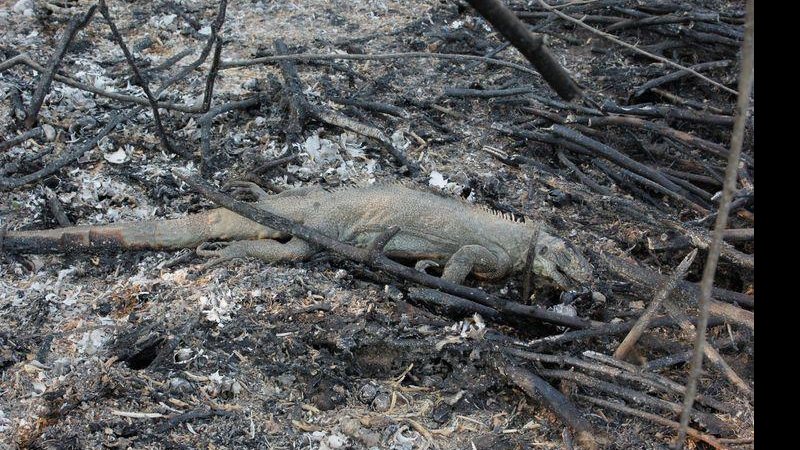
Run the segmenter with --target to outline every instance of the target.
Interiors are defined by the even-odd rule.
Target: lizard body
[[[528,223],[522,223],[486,209],[470,205],[463,201],[409,188],[400,184],[375,185],[361,188],[342,188],[330,190],[314,187],[292,189],[276,195],[269,195],[252,183],[237,183],[238,188],[258,196],[255,206],[315,229],[335,239],[362,247],[369,246],[389,225],[401,228],[383,250],[389,258],[444,265],[443,278],[460,284],[469,273],[480,279],[496,280],[524,269],[531,241],[537,236],[536,253],[532,268],[535,273],[551,280],[563,289],[571,289],[591,281],[592,268],[579,251],[568,242]],[[8,231],[3,239],[3,249],[19,253],[49,253],[106,249],[161,250],[197,247],[198,255],[216,257],[210,264],[229,259],[249,256],[272,262],[308,259],[319,251],[310,244],[249,220],[225,209],[216,209],[178,219],[95,226],[81,226],[39,231]],[[216,249],[206,243],[213,240],[229,240]]]

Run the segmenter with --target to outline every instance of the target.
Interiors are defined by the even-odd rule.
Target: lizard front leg
[[[488,279],[494,279],[501,278],[507,274],[510,269],[510,262],[508,257],[504,254],[495,254],[485,247],[478,245],[465,245],[453,254],[447,262],[443,272],[442,279],[462,285],[466,277],[471,271],[482,277]]]
[[[203,270],[227,260],[246,257],[253,257],[268,262],[293,261],[305,260],[314,254],[314,249],[305,241],[294,237],[284,244],[271,239],[255,240],[246,240],[230,242],[210,243],[201,244],[196,250],[196,254],[201,255],[214,258],[203,265]],[[215,249],[211,248],[213,246],[220,247]]]

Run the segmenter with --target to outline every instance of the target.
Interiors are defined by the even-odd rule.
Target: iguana
[[[537,235],[536,256],[533,262],[533,272],[554,282],[559,287],[566,290],[588,284],[592,277],[592,267],[578,250],[567,241],[531,224],[518,221],[508,215],[471,205],[462,200],[413,189],[400,184],[380,184],[367,187],[326,190],[318,187],[305,187],[288,190],[276,195],[269,195],[254,183],[236,182],[232,185],[239,193],[248,192],[256,196],[255,206],[312,228],[336,239],[362,247],[367,246],[391,225],[401,228],[385,247],[384,252],[390,258],[414,262],[422,270],[431,265],[444,265],[442,278],[462,285],[469,273],[480,279],[497,280],[524,269],[531,241]],[[301,239],[289,236],[249,220],[226,209],[221,208],[177,219],[94,226],[79,226],[48,230],[6,232],[0,244],[5,251],[20,253],[56,253],[111,249],[134,250],[166,250],[195,247],[197,254],[214,258],[206,265],[212,265],[232,258],[253,257],[269,262],[306,260],[320,251]]]

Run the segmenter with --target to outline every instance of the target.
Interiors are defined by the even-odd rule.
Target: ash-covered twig
[[[687,191],[671,181],[658,171],[636,161],[607,145],[586,136],[568,127],[562,125],[554,124],[551,128],[552,132],[556,135],[571,141],[593,151],[598,155],[620,166],[646,178],[658,184],[671,191],[685,196]]]
[[[409,298],[429,306],[439,308],[447,315],[453,317],[461,318],[475,314],[479,314],[484,318],[490,321],[498,323],[505,322],[504,318],[497,310],[466,299],[445,293],[432,289],[414,288],[410,288],[408,292]]]
[[[60,201],[56,195],[49,187],[45,187],[45,195],[49,209],[53,215],[60,227],[66,227],[73,226],[71,222],[67,217],[64,211]]]
[[[330,100],[339,104],[353,106],[371,111],[407,119],[411,117],[407,111],[401,108],[391,104],[380,102],[371,101],[355,98],[349,98],[331,97]]]
[[[43,131],[41,127],[38,127],[31,129],[24,132],[7,140],[0,142],[0,151],[4,151],[14,146],[24,142],[29,139],[39,137],[43,135]]]
[[[268,56],[244,60],[226,60],[221,63],[221,70],[257,65],[274,64],[283,61],[304,61],[345,60],[383,60],[406,59],[436,59],[460,61],[478,61],[486,64],[510,68],[527,74],[538,75],[536,71],[521,65],[503,60],[474,55],[443,53],[415,52],[400,52],[396,53],[360,54],[342,54],[338,53],[326,54],[317,54],[311,53]]]
[[[619,167],[613,170],[598,158],[594,158],[593,163],[604,172],[617,179],[622,179],[626,182],[627,186],[647,199],[657,207],[661,207],[660,203],[654,201],[644,191],[634,187],[633,181],[656,192],[660,193],[681,203],[682,203],[700,214],[707,214],[710,210],[694,201],[698,200],[689,194],[689,191],[684,188],[680,183],[674,182],[676,185],[680,186],[687,194],[685,195],[665,187],[660,184],[640,175],[634,173],[627,169]],[[673,182],[669,177],[662,175],[671,182]],[[622,175],[618,178],[617,175]],[[652,170],[657,171],[657,169]]]
[[[76,160],[92,148],[118,125],[141,111],[141,107],[137,107],[116,115],[94,136],[90,139],[82,144],[74,146],[72,150],[65,153],[53,161],[43,168],[30,174],[18,177],[0,177],[0,189],[5,190],[13,189],[24,185],[36,180],[43,178],[56,172],[66,165]]]
[[[680,404],[649,395],[637,390],[629,388],[605,381],[575,371],[544,369],[546,370],[539,370],[539,374],[546,377],[569,380],[589,388],[629,400],[639,404],[649,406],[666,412],[670,412],[676,414],[681,414],[682,408]],[[707,427],[715,429],[727,429],[726,424],[712,414],[693,409],[691,412],[691,418]]]
[[[722,248],[723,234],[726,229],[730,205],[732,199],[738,172],[739,158],[742,149],[753,77],[754,59],[754,0],[748,0],[746,4],[746,17],[744,41],[742,47],[742,62],[739,80],[736,116],[731,141],[731,148],[726,169],[719,209],[700,286],[699,315],[694,352],[689,377],[687,381],[687,392],[684,401],[684,410],[681,415],[680,424],[674,447],[682,449],[689,420],[689,413],[693,404],[699,376],[702,369],[706,330],[709,316],[709,305],[717,265]]]
[[[70,21],[60,40],[59,44],[51,58],[45,71],[40,74],[40,80],[32,97],[30,106],[26,113],[26,117],[24,122],[25,128],[30,129],[35,124],[45,96],[49,91],[54,76],[69,46],[76,34],[90,22],[98,6],[93,4],[83,16],[75,16]]]
[[[514,97],[514,101],[519,101],[518,97],[524,95],[533,99],[537,102],[559,110],[572,111],[585,115],[600,116],[611,114],[629,115],[678,120],[725,126],[730,126],[733,122],[733,117],[728,115],[714,114],[679,108],[668,105],[655,105],[647,104],[622,107],[609,100],[605,101],[599,108],[593,107],[588,107],[573,103],[567,103],[538,95],[536,88],[523,86],[503,89],[474,89],[445,87],[444,95],[452,97],[477,98]],[[497,99],[496,103],[501,104],[503,99]]]
[[[621,360],[625,359],[628,353],[632,350],[639,338],[647,328],[649,323],[661,305],[669,296],[679,283],[686,275],[690,266],[694,260],[697,254],[697,249],[694,249],[685,257],[667,280],[659,289],[653,299],[637,321],[635,325],[622,341],[614,353],[614,357]]]
[[[205,112],[209,111],[213,95],[214,85],[219,68],[222,45],[222,40],[217,34],[214,37],[215,44],[214,53],[212,59],[212,64],[208,74],[205,86],[202,108],[201,111],[205,113]],[[212,33],[216,34],[216,31],[212,29]]]
[[[642,366],[642,371],[653,372],[658,371],[666,368],[672,366],[685,363],[691,360],[693,352],[692,350],[685,351],[669,355],[661,358],[650,360]],[[737,347],[740,342],[727,339],[721,339],[710,343],[710,346],[715,349],[724,350]]]
[[[662,416],[626,406],[620,403],[608,401],[584,395],[576,394],[576,398],[582,400],[628,415],[641,418],[652,422],[672,428],[678,429],[679,423],[665,418]],[[689,435],[710,445],[716,449],[721,450],[726,450],[729,448],[723,444],[715,437],[692,428],[688,428],[687,431]]]
[[[613,195],[598,195],[586,190],[583,186],[550,176],[538,176],[542,183],[566,192],[587,205],[601,205],[593,210],[601,214],[611,203],[615,212],[624,214],[634,221],[647,223],[659,230],[666,228],[688,238],[691,245],[703,250],[707,250],[711,238],[709,231],[685,225],[660,211],[655,209],[648,208],[640,202],[635,202]],[[655,289],[649,282],[652,277],[661,275],[650,271],[645,271],[609,254],[602,254],[601,258],[605,260],[615,272],[621,271],[624,276],[636,284]],[[548,134],[519,130],[499,129],[500,132],[562,146],[578,153],[590,154],[587,150],[568,141],[560,140]],[[754,269],[754,257],[738,250],[726,242],[722,247],[721,257],[733,265],[750,270]],[[716,288],[713,295],[721,301],[752,307],[754,302],[752,296]],[[683,282],[680,289],[686,291],[683,295],[696,296],[699,288],[693,283]],[[715,212],[694,224],[701,225],[715,216]]]
[[[108,24],[114,38],[121,49],[134,74],[136,82],[143,90],[151,107],[158,135],[161,142],[167,152],[180,155],[186,157],[188,156],[185,151],[177,149],[171,143],[163,126],[156,98],[150,90],[148,81],[144,79],[133,57],[123,39],[107,7],[105,0],[100,0],[98,5],[101,13]]]
[[[754,228],[742,228],[738,229],[728,229],[724,230],[723,235],[723,239],[727,241],[735,241],[748,242],[754,240]]]
[[[557,156],[560,162],[566,166],[581,182],[597,193],[603,195],[607,195],[611,194],[611,190],[601,185],[581,171],[562,151],[558,151]]]
[[[641,28],[650,26],[690,22],[699,22],[703,21],[710,22],[715,22],[719,20],[719,14],[706,12],[690,12],[692,11],[678,14],[670,14],[655,16],[649,16],[625,20],[620,21],[609,26],[606,30],[610,32],[630,28]],[[697,70],[694,66],[693,69]]]
[[[692,73],[683,69],[663,76],[650,80],[634,90],[634,97],[639,97],[648,91],[661,85],[676,81]],[[727,67],[733,62],[730,60],[721,60],[719,61],[714,61],[697,64],[689,68],[695,71],[701,71]]]
[[[596,256],[595,260],[631,284],[645,295],[652,296],[665,281],[666,277],[657,272],[616,256],[604,253],[597,253],[589,252]],[[715,300],[709,300],[708,307],[712,316],[724,319],[754,329],[754,313],[736,306],[721,302],[720,300],[752,306],[754,302],[753,298],[744,294],[718,289],[713,290]],[[697,284],[684,281],[678,284],[671,297],[682,303],[687,302],[698,304],[701,293],[700,288]]]
[[[564,423],[577,432],[577,439],[583,448],[592,449],[599,448],[599,444],[603,444],[605,439],[582,416],[580,412],[569,400],[566,396],[553,387],[546,381],[537,375],[520,367],[504,362],[499,368],[510,380],[528,395],[542,403],[559,417]]]
[[[635,117],[616,115],[617,114],[599,117],[577,116],[572,117],[570,122],[586,125],[590,127],[611,125],[638,128],[654,132],[660,135],[674,139],[718,157],[727,158],[729,152],[724,146],[698,137],[686,132],[680,131],[666,125],[654,122],[648,121]]]
[[[614,379],[618,379],[637,383],[649,389],[653,389],[667,393],[685,394],[685,387],[661,375],[640,371],[637,366],[627,365],[620,368],[619,362],[608,356],[589,351],[583,352],[584,356],[599,360],[600,363],[568,356],[553,355],[531,352],[511,347],[507,347],[502,350],[507,354],[528,360],[561,365],[567,365],[601,374]],[[720,402],[699,393],[697,397],[699,402],[723,412],[733,413],[733,408]]]
[[[707,344],[702,347],[702,352],[717,369],[735,386],[745,394],[752,398],[753,391],[749,384],[732,369],[722,357],[717,350],[717,349]],[[687,334],[696,333],[697,327],[691,325],[689,320],[685,313],[675,304],[669,300],[665,300],[662,304],[670,316],[677,321],[681,329]],[[699,318],[697,325],[700,325]]]
[[[645,56],[661,62],[678,69],[687,71],[691,74],[729,93],[736,94],[735,91],[713,80],[690,68],[683,66],[668,59],[643,50],[636,46],[623,41],[612,35],[589,25],[562,12],[557,10],[549,5],[543,0],[539,0],[539,4],[544,8],[560,17],[588,30],[594,34],[605,38],[615,43],[631,50]]]
[[[261,174],[269,170],[283,165],[294,161],[298,159],[300,155],[299,153],[293,153],[289,149],[284,153],[291,153],[285,156],[281,156],[270,160],[265,162],[254,169],[253,172],[255,174]]]
[[[229,417],[234,416],[234,413],[230,411],[219,410],[215,409],[198,409],[179,414],[171,417],[165,422],[156,427],[156,431],[161,434],[166,432],[178,425],[191,421],[199,419],[205,419],[216,416]]]
[[[599,325],[591,328],[565,332],[561,334],[535,339],[527,343],[528,346],[537,348],[565,344],[573,341],[606,336],[619,335],[629,332],[637,321],[628,321],[628,322]],[[671,327],[678,326],[678,322],[670,317],[661,317],[651,321],[648,325],[649,328],[666,327]],[[724,321],[715,319],[709,322],[717,326]]]
[[[620,106],[610,100],[606,100],[601,106],[602,113],[609,114],[632,115],[646,117],[688,121],[723,126],[731,126],[734,120],[733,116],[719,114],[715,114],[687,109],[679,108],[673,106],[660,104],[656,105],[651,104],[647,104],[627,106]]]

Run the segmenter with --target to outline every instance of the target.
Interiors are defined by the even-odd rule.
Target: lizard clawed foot
[[[228,190],[235,196],[241,196],[244,194],[249,194],[255,197],[257,201],[263,201],[269,198],[269,194],[256,184],[252,182],[239,180],[235,180],[227,183],[223,186],[223,189]]]
[[[200,270],[206,270],[214,266],[226,261],[247,256],[245,252],[234,242],[205,242],[197,247],[195,251],[197,255],[205,257],[211,257],[212,259],[202,265]]]
[[[432,267],[437,267],[441,266],[436,262],[431,260],[426,260],[425,259],[418,261],[415,265],[415,269],[422,272],[426,272],[427,268]]]

